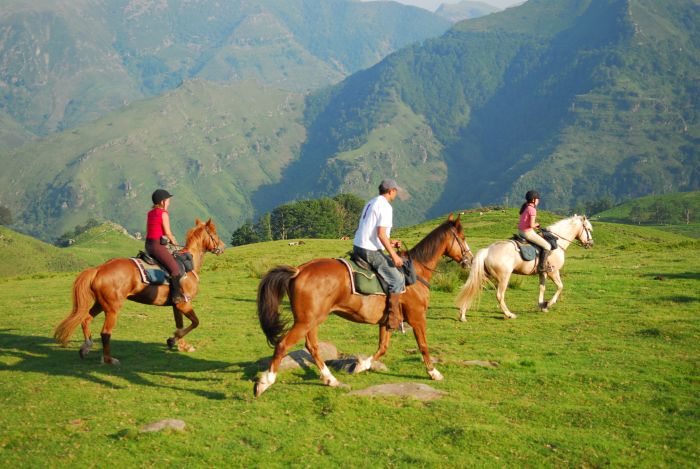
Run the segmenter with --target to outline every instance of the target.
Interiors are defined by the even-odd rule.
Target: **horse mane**
[[[457,220],[447,220],[432,231],[413,248],[409,252],[410,257],[422,263],[428,262],[433,256],[443,241],[445,233],[456,226]]]
[[[191,246],[197,242],[201,243],[207,224],[197,219],[195,226],[188,230],[186,234],[186,246]],[[212,222],[210,228],[212,233],[216,234],[216,230]]]
[[[565,218],[556,222],[552,224],[547,227],[547,230],[551,231],[556,230],[556,229],[566,225],[572,225],[576,219],[581,219],[584,217],[581,215],[574,215],[567,218]]]

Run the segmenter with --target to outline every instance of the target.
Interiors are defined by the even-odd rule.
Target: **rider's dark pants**
[[[181,275],[179,265],[165,245],[161,245],[158,239],[147,239],[145,245],[146,251],[150,256],[154,258],[166,268],[172,277],[176,277]]]

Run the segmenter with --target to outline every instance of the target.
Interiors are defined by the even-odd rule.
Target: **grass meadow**
[[[253,381],[260,370],[258,362],[272,355],[257,322],[255,300],[259,274],[277,263],[298,264],[315,257],[337,257],[349,250],[351,241],[308,240],[300,247],[281,241],[232,248],[218,258],[208,254],[201,276],[202,289],[194,304],[202,324],[187,338],[198,350],[188,354],[167,351],[165,341],[174,328],[171,310],[129,303],[122,309],[112,340],[112,353],[122,361],[120,366],[101,365],[99,344],[84,361],[77,354],[83,336],[78,329],[66,349],[52,342],[52,330],[70,310],[71,285],[76,273],[41,272],[0,278],[0,457],[6,467],[148,467],[165,465],[199,467],[463,467],[574,466],[697,467],[700,463],[700,268],[700,240],[653,228],[594,222],[595,248],[569,247],[563,274],[565,288],[560,302],[546,314],[536,310],[537,278],[514,278],[506,300],[519,319],[503,321],[491,289],[462,324],[453,302],[464,276],[453,263],[442,263],[435,278],[428,315],[428,341],[445,381],[430,382],[412,334],[394,334],[388,354],[382,360],[389,370],[355,375],[334,371],[335,376],[354,390],[380,384],[407,382],[424,383],[447,393],[441,400],[421,401],[412,398],[348,396],[348,389],[323,387],[316,368],[285,371],[261,398],[253,398]],[[342,354],[373,354],[377,345],[378,328],[332,317],[320,327],[319,340],[332,342]],[[468,243],[475,250],[512,234],[516,211],[469,212],[465,217]],[[167,418],[181,419],[188,424],[184,432],[139,433],[140,426]],[[433,222],[399,230],[396,235],[412,246],[437,223]],[[467,360],[497,361],[496,369],[464,365]],[[99,337],[101,315],[94,323],[93,336]]]

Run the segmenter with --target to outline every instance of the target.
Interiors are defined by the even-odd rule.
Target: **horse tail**
[[[54,332],[54,337],[56,341],[65,346],[76,327],[88,316],[91,307],[95,301],[95,296],[92,290],[92,283],[98,271],[98,268],[89,268],[82,272],[76,279],[73,285],[73,306],[72,311],[56,328]]]
[[[484,284],[486,280],[485,259],[488,253],[488,247],[478,251],[472,262],[469,276],[466,282],[461,289],[457,297],[456,304],[462,312],[468,310],[475,299],[478,300],[481,294]]]
[[[279,308],[282,299],[285,293],[289,294],[289,282],[298,275],[300,269],[290,266],[283,266],[272,268],[262,279],[258,287],[257,304],[258,316],[261,327],[266,336],[268,344],[272,346],[276,346],[282,338],[287,328],[287,322],[280,317]]]

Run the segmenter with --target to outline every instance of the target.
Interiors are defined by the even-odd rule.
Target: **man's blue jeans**
[[[405,290],[405,283],[404,274],[395,267],[390,257],[381,251],[374,251],[354,246],[353,251],[354,255],[365,261],[387,282],[390,293],[403,293]]]

